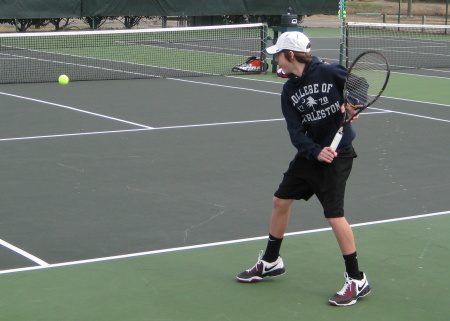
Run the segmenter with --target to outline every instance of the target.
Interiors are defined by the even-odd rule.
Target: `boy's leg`
[[[261,251],[255,266],[241,273],[237,276],[237,280],[241,282],[255,282],[260,280],[264,277],[281,275],[285,273],[285,269],[283,261],[279,254],[282,241],[289,222],[290,214],[290,207],[295,199],[303,199],[307,200],[315,193],[308,182],[300,173],[318,173],[314,170],[317,163],[297,157],[290,163],[288,171],[284,174],[283,179],[273,197],[271,222],[270,226],[268,243],[265,252]]]
[[[269,235],[267,246],[262,259],[267,262],[273,262],[278,259],[282,241],[289,222],[290,214],[290,207],[294,200],[292,199],[281,199],[275,196],[273,198],[272,214]]]
[[[270,232],[266,250],[265,252],[261,251],[259,255],[258,260],[254,267],[243,272],[236,277],[239,282],[256,282],[262,280],[262,278],[267,277],[279,276],[285,273],[285,269],[283,261],[279,255],[280,249],[284,234],[288,226],[290,213],[290,207],[293,201],[292,199],[288,200],[273,197],[273,204],[270,228]]]
[[[344,259],[346,271],[345,276],[345,282],[343,288],[332,296],[329,300],[330,305],[343,306],[347,306],[355,304],[359,298],[363,297],[369,294],[371,289],[365,274],[359,270],[359,267],[354,236],[352,229],[344,216],[344,206],[345,188],[346,182],[351,170],[353,158],[338,158],[334,160],[332,165],[326,168],[324,184],[317,194],[324,208],[324,213],[334,233]]]
[[[341,250],[345,262],[346,268],[346,272],[351,278],[356,279],[361,279],[361,274],[359,270],[358,261],[357,259],[356,248],[353,231],[344,216],[339,218],[329,218],[327,219],[331,226]]]
[[[283,238],[283,237],[288,225],[290,216],[290,207],[294,200],[292,199],[281,199],[275,196],[274,195],[273,200],[272,214],[270,228],[270,234],[277,238]]]
[[[346,280],[342,289],[336,293],[329,299],[329,304],[337,306],[349,306],[355,304],[359,298],[364,297],[370,293],[371,289],[365,274],[359,270],[358,262],[354,237],[351,227],[343,216],[339,218],[327,218],[330,224],[340,247],[345,262],[346,270],[345,276]]]
[[[334,233],[340,247],[342,255],[348,255],[356,252],[356,248],[355,244],[354,235],[352,229],[347,221],[345,217],[340,217],[336,218],[329,218],[327,219]]]

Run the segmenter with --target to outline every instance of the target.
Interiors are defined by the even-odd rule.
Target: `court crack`
[[[225,213],[225,211],[224,210],[212,209],[212,211],[214,211],[218,212],[218,213],[203,221],[186,229],[184,232],[184,243],[186,243],[187,239],[189,236],[189,232],[194,229],[202,226],[215,219],[221,215]],[[218,206],[220,205],[215,205]]]
[[[60,163],[57,163],[57,165],[61,166],[61,167],[69,169],[80,173],[84,173],[86,171],[83,169],[77,168],[73,166],[68,165]]]

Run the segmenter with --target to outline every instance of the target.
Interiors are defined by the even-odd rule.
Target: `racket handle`
[[[343,136],[343,128],[341,127],[336,134],[330,146],[335,151],[336,151]]]

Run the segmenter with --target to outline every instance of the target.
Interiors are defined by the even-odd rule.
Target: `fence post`
[[[345,44],[346,39],[345,35],[346,23],[345,24],[346,16],[346,0],[340,0],[339,3],[339,7],[338,16],[341,21],[341,28],[340,47],[339,64],[343,65],[344,61],[344,57],[345,59],[347,58]]]
[[[445,22],[446,26],[448,23],[448,10],[449,0],[446,0],[446,9]]]

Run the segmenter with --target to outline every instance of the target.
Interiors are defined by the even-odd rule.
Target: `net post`
[[[266,72],[267,72],[268,65],[267,64],[267,58],[265,52],[266,46],[267,48],[268,36],[268,24],[266,23],[264,23],[263,27],[261,30],[262,34],[261,35],[261,62],[262,60],[261,72],[265,73]]]
[[[349,68],[349,29],[347,24],[346,23],[345,30],[345,58],[346,62],[345,67]]]
[[[344,54],[345,48],[345,29],[346,23],[345,25],[346,13],[346,0],[340,0],[339,3],[339,9],[338,14],[339,18],[341,21],[341,32],[340,45],[340,49],[339,64],[341,64],[342,65],[344,61],[344,57],[345,53]]]

